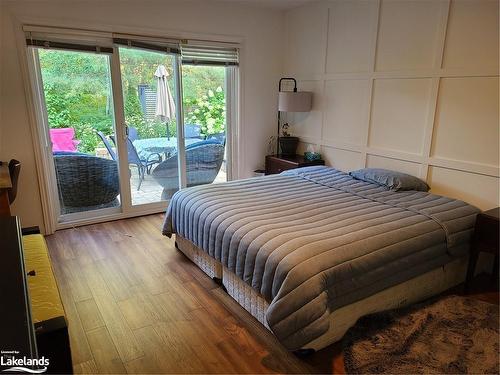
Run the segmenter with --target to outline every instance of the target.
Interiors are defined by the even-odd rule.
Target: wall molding
[[[356,153],[360,155],[359,167],[367,167],[370,156],[380,157],[402,162],[418,164],[413,170],[418,171],[419,177],[429,182],[432,177],[431,168],[441,168],[500,179],[500,166],[460,159],[433,156],[433,140],[436,136],[437,112],[440,99],[440,92],[443,78],[458,78],[499,77],[499,68],[488,64],[459,68],[444,67],[444,58],[448,41],[451,12],[455,0],[444,0],[439,3],[439,13],[436,17],[438,21],[432,44],[428,44],[427,55],[432,58],[430,68],[386,70],[377,69],[377,57],[379,53],[382,12],[385,0],[376,0],[376,4],[370,10],[373,23],[367,43],[369,64],[367,71],[355,72],[333,72],[331,63],[336,64],[333,60],[329,63],[328,59],[331,54],[328,49],[332,47],[329,37],[334,29],[334,12],[344,6],[349,6],[348,2],[340,0],[332,0],[323,2],[315,6],[318,12],[328,12],[328,20],[326,26],[326,49],[317,52],[324,61],[322,72],[299,73],[305,69],[289,69],[286,73],[296,77],[300,86],[316,86],[322,88],[321,110],[320,124],[314,125],[315,135],[308,133],[307,126],[312,126],[311,122],[301,126],[299,133],[294,133],[302,140],[304,149],[307,144],[317,145],[321,150],[326,151],[330,149]],[[402,82],[413,79],[425,79],[429,81],[428,101],[422,127],[422,146],[420,152],[415,153],[375,146],[369,142],[373,121],[375,82],[385,80],[398,80]],[[352,143],[341,140],[327,138],[331,132],[326,131],[331,125],[326,113],[328,87],[333,87],[330,81],[344,81],[346,80],[359,80],[367,82],[366,114],[362,129],[362,136],[359,142]],[[365,2],[367,9],[374,3]],[[342,25],[344,33],[348,26]],[[299,8],[291,12],[301,12]],[[345,63],[341,68],[345,70]],[[432,47],[433,53],[429,52]]]

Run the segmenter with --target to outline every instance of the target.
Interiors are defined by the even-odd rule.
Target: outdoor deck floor
[[[131,187],[132,201],[133,205],[146,204],[160,201],[163,188],[159,185],[157,183],[151,176],[146,174],[145,178],[143,181],[139,190],[137,189],[139,182],[139,177],[137,172],[137,168],[131,167],[132,175],[130,181]],[[223,165],[218,174],[214,182],[215,183],[225,182],[227,179],[225,169]]]

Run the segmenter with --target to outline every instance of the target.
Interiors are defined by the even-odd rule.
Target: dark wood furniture
[[[4,162],[0,162],[0,216],[10,216],[9,192],[12,188],[12,184],[9,171],[8,163]]]
[[[73,372],[68,330],[66,320],[64,316],[41,321],[35,319],[40,310],[50,308],[50,301],[46,301],[42,298],[31,299],[33,291],[31,284],[38,283],[37,278],[46,271],[30,266],[30,245],[25,242],[26,235],[41,233],[37,227],[21,229],[18,218],[10,216],[0,216],[0,247],[2,259],[0,265],[0,347],[2,351],[13,352],[2,356],[10,356],[18,359],[24,357],[36,359],[44,358],[50,360],[45,373],[50,374],[54,373],[69,374]],[[0,366],[0,371],[10,367]],[[43,284],[44,289],[48,284]]]
[[[73,374],[73,369],[68,327],[63,305],[55,278],[45,239],[41,234],[38,227],[31,227],[22,229],[23,237],[23,246],[25,266],[33,274],[28,283],[28,288],[30,292],[32,317],[34,324],[37,348],[39,358],[43,357],[50,360],[46,374]],[[48,279],[52,279],[53,283],[49,283]]]
[[[496,208],[481,213],[477,215],[469,263],[467,272],[467,276],[465,288],[468,289],[474,276],[475,269],[480,252],[486,252],[494,254],[494,264],[492,278],[494,280],[498,279],[499,266],[498,262],[499,250],[499,229],[500,223],[499,219],[500,213],[500,208]]]
[[[267,155],[265,165],[266,175],[277,174],[282,172],[286,170],[304,167],[310,166],[323,165],[325,164],[324,160],[320,160],[310,161],[306,160],[303,155],[293,155],[289,156],[281,155]]]
[[[30,358],[37,358],[37,348],[35,336],[35,330],[32,320],[28,286],[26,278],[27,274],[24,263],[22,239],[19,221],[16,217],[0,216],[0,241],[1,245],[0,280],[0,348],[4,351],[17,351],[11,355],[16,358],[25,357]],[[0,371],[6,369],[0,365]]]

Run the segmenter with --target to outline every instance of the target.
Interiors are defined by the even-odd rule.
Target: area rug
[[[464,297],[456,296],[449,296],[438,300],[433,300],[406,308],[373,314],[362,318],[347,332],[343,340],[344,359],[346,372],[352,374],[372,374],[376,373],[411,374],[451,373],[456,374],[499,374],[499,306]]]

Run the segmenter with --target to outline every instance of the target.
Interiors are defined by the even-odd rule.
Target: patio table
[[[172,154],[176,152],[177,148],[177,137],[171,137],[169,138],[165,137],[159,137],[155,138],[151,138],[137,139],[133,141],[133,144],[136,149],[138,154],[141,159],[147,159],[148,156],[154,153],[164,154],[167,157]],[[196,142],[200,142],[200,139],[185,139],[185,145],[187,146]]]

